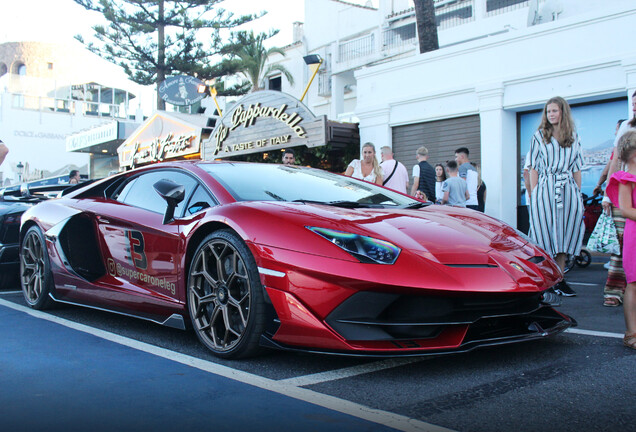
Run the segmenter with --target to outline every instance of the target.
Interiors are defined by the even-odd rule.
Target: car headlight
[[[364,263],[389,264],[394,264],[400,254],[401,249],[387,241],[381,240],[366,236],[323,228],[313,227],[305,227],[313,232],[321,236],[347,252],[359,260]]]

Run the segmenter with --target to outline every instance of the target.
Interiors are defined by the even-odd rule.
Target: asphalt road
[[[636,352],[623,347],[620,338],[624,330],[622,308],[602,307],[602,290],[605,274],[600,261],[588,268],[573,270],[566,276],[580,295],[563,299],[561,310],[575,317],[580,326],[548,340],[484,349],[460,355],[381,360],[277,352],[271,351],[258,358],[239,361],[224,361],[211,356],[193,334],[107,313],[63,305],[47,313],[29,314],[18,291],[0,292],[0,426],[0,430],[157,430],[202,428],[223,431],[336,430],[340,431],[425,430],[488,431],[636,431],[632,414],[636,397]]]

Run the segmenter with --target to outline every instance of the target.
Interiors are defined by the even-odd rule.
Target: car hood
[[[403,249],[415,251],[429,259],[443,263],[456,260],[458,255],[463,256],[464,264],[488,264],[488,252],[495,251],[505,252],[523,248],[528,242],[518,235],[514,229],[495,219],[471,210],[444,206],[430,206],[420,209],[352,209],[313,204],[267,202],[246,204],[254,210],[275,217],[276,223],[289,231],[291,227],[302,228],[309,226],[331,229],[373,237],[388,241]],[[253,240],[260,243],[289,244],[290,237],[282,234],[266,241],[262,234]]]

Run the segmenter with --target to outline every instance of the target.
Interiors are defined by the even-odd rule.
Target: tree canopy
[[[218,6],[224,0],[73,0],[88,10],[100,12],[108,22],[108,26],[98,25],[93,27],[94,41],[85,41],[81,35],[76,36],[89,50],[120,66],[134,82],[145,85],[160,83],[168,76],[182,74],[196,76],[204,80],[230,75],[237,71],[239,63],[224,61],[213,63],[212,58],[216,55],[227,54],[230,49],[223,36],[223,30],[231,29],[259,17],[265,13],[236,16]],[[224,89],[223,95],[243,94],[247,89],[240,85]],[[211,36],[207,44],[201,42],[199,32],[203,30],[211,31]],[[159,109],[165,109],[165,103],[158,95],[157,104]]]
[[[228,68],[234,68],[246,78],[251,84],[252,91],[263,90],[261,84],[264,78],[274,72],[279,72],[284,75],[290,84],[294,85],[294,80],[291,74],[283,65],[277,64],[271,64],[267,65],[268,58],[275,54],[285,57],[286,53],[282,48],[276,47],[267,48],[263,45],[265,40],[276,35],[279,31],[272,31],[255,35],[252,31],[240,31],[233,34],[233,44],[227,46],[223,53],[231,58],[226,61],[232,63]]]

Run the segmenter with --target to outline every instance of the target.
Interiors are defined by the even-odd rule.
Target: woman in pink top
[[[613,204],[619,207],[626,220],[623,239],[623,264],[627,285],[623,299],[626,330],[623,343],[629,348],[636,349],[636,207],[636,131],[629,131],[622,136],[618,144],[617,154],[619,158],[626,166],[626,171],[617,171],[611,177],[606,192]]]

